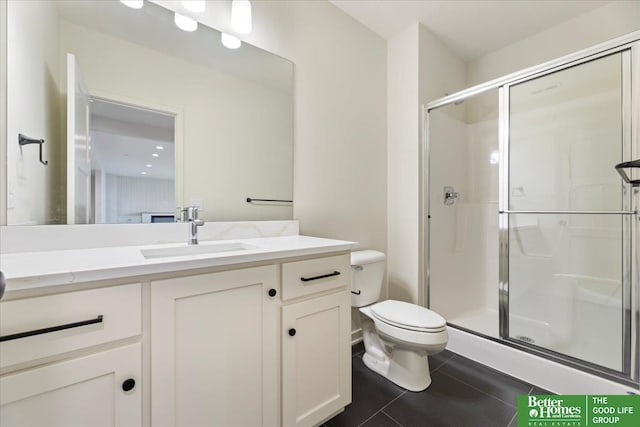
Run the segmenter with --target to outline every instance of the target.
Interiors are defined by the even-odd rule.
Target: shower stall
[[[469,89],[425,105],[424,186],[426,286],[427,306],[445,317],[450,326],[624,384],[638,387],[638,229],[640,196],[637,188],[623,179],[614,166],[640,158],[640,34],[635,33],[624,38]],[[640,177],[640,169],[629,171],[632,180]]]

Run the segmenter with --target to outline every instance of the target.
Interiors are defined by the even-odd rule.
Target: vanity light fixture
[[[152,156],[155,157],[159,157],[159,154],[157,153],[152,153]]]
[[[196,30],[198,26],[198,22],[190,17],[180,14],[176,12],[174,18],[174,23],[182,30],[188,32],[192,32]]]
[[[221,43],[226,47],[230,49],[236,49],[240,47],[241,45],[241,40],[235,36],[224,33],[221,33]]]
[[[183,0],[182,3],[183,7],[192,12],[196,13],[200,13],[204,12],[206,8],[206,4],[205,0]]]
[[[134,9],[139,9],[143,7],[143,0],[120,0],[122,4]]]
[[[154,148],[158,150],[163,150],[164,148],[163,146],[159,145],[158,145]]]
[[[232,0],[231,22],[231,26],[234,31],[240,34],[246,34],[251,32],[252,28],[252,21],[251,4],[249,0]]]

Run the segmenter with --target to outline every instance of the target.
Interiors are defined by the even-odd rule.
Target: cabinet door
[[[24,427],[118,426],[140,426],[142,422],[141,387],[141,344],[134,344],[63,362],[6,375],[0,378],[0,425],[7,427],[15,426]],[[128,379],[135,380],[135,385],[130,391],[124,391],[123,384]]]
[[[283,335],[282,347],[283,393],[283,425],[288,427],[316,425],[348,405],[351,401],[350,301],[347,291],[329,295],[282,307]]]
[[[279,394],[279,375],[278,350],[279,346],[277,297],[269,296],[269,289],[278,289],[278,271],[276,266],[262,267],[158,281],[151,285],[151,381],[152,426],[274,426],[279,424],[278,398]]]

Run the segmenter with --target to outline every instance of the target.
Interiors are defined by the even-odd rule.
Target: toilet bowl
[[[428,360],[428,356],[438,353],[446,347],[448,336],[445,318],[436,313],[418,305],[400,301],[390,300],[379,302],[384,268],[384,253],[368,250],[353,252],[351,256],[352,272],[352,307],[359,307],[359,311],[364,314],[362,321],[362,330],[365,349],[363,360],[367,367],[407,390],[414,391],[421,391],[427,388],[431,383]]]

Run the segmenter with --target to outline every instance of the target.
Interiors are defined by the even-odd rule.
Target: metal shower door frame
[[[429,180],[430,146],[429,135],[432,110],[493,90],[498,88],[499,114],[498,118],[499,152],[499,269],[498,293],[499,305],[499,326],[500,338],[496,339],[474,331],[464,330],[494,341],[609,379],[639,388],[640,382],[640,358],[638,352],[640,337],[640,256],[638,249],[640,245],[640,194],[638,189],[627,189],[632,195],[620,211],[554,212],[561,213],[618,214],[624,216],[623,234],[630,237],[623,240],[623,366],[622,373],[557,352],[509,338],[509,282],[508,278],[509,236],[509,212],[508,200],[509,188],[508,176],[509,158],[509,87],[545,75],[593,61],[603,57],[622,52],[623,73],[622,77],[623,97],[623,149],[634,158],[640,158],[640,30],[567,56],[478,85],[423,105],[422,109],[421,180],[422,187],[421,222],[424,226],[424,232],[421,237],[424,272],[422,287],[423,306],[430,307],[430,249],[429,239],[430,225]],[[543,211],[516,211],[520,213],[546,213]]]

